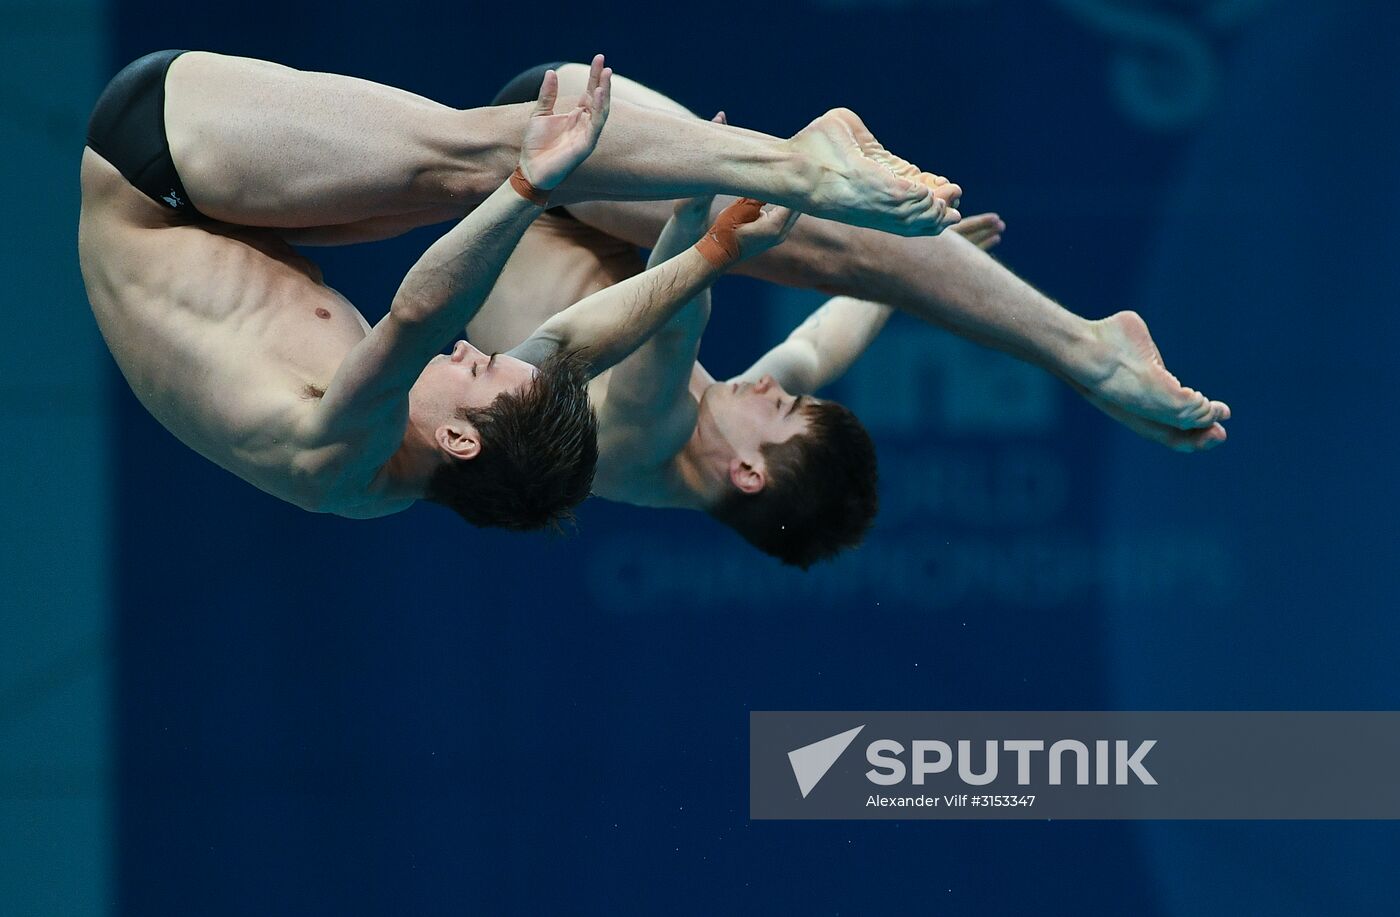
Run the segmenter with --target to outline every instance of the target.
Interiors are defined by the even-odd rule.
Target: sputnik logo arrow
[[[804,800],[849,746],[865,725],[861,725],[845,732],[818,741],[788,752],[788,757],[800,790]]]

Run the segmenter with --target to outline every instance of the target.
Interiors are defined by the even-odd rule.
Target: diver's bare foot
[[[1146,419],[1102,398],[1096,396],[1079,386],[1075,386],[1090,403],[1137,434],[1179,452],[1195,452],[1209,450],[1226,441],[1228,435],[1222,423],[1214,422],[1208,427],[1185,430]]]
[[[864,154],[902,178],[926,185],[938,199],[945,201],[950,213],[950,222],[955,222],[960,218],[956,212],[960,202],[961,188],[943,176],[923,171],[918,167],[896,155],[884,147],[856,114],[848,109],[836,109],[829,113],[846,123]]]
[[[985,251],[995,247],[1001,240],[1001,234],[1005,231],[1006,225],[996,213],[985,213],[964,218],[952,227],[953,231],[961,235]]]
[[[960,189],[948,182],[941,186],[921,177],[916,168],[884,150],[852,111],[836,108],[812,122],[789,141],[815,169],[810,199],[801,203],[799,208],[813,215],[908,236],[935,235],[961,217],[948,203],[960,196]]]
[[[1091,324],[1095,340],[1089,364],[1072,381],[1091,403],[1138,433],[1179,451],[1200,451],[1224,442],[1226,435],[1222,422],[1230,419],[1229,406],[1183,386],[1175,376],[1168,372],[1142,318],[1134,312],[1124,311]]]

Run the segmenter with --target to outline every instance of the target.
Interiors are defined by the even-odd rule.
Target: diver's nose
[[[467,357],[470,348],[466,341],[460,340],[454,344],[453,349],[449,358],[451,362],[458,363],[462,362]]]
[[[773,377],[769,374],[764,374],[754,385],[754,391],[760,394],[766,394],[776,383]]]

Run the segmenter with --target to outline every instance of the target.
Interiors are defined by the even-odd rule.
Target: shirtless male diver
[[[748,369],[727,381],[717,381],[698,360],[699,346],[711,312],[707,286],[632,354],[590,382],[589,393],[599,417],[599,457],[593,495],[641,506],[697,509],[728,525],[756,547],[786,563],[804,568],[860,543],[873,520],[878,505],[876,455],[870,436],[848,408],[812,395],[843,375],[879,334],[893,311],[890,306],[843,296],[830,299]],[[525,235],[467,334],[489,348],[507,348],[560,304],[550,299],[624,277],[641,265],[636,248],[553,211],[542,216]],[[710,225],[710,198],[680,201],[650,255],[647,272],[689,247]],[[963,219],[953,229],[985,250],[998,245],[1004,225],[993,213]],[[541,289],[540,276],[568,279],[564,286]]]
[[[632,504],[700,509],[729,525],[754,545],[788,563],[805,566],[860,542],[876,510],[874,450],[867,434],[849,410],[810,394],[842,375],[878,334],[892,310],[889,306],[850,296],[834,297],[745,372],[718,384],[695,358],[710,306],[704,293],[632,355],[590,384],[600,423],[600,456],[594,494]],[[619,225],[638,243],[650,243],[649,223],[664,205],[626,205],[631,213],[583,205],[552,209],[526,233],[468,333],[489,348],[507,348],[572,298],[641,271],[641,257],[631,243],[597,230],[589,222]],[[1196,410],[1174,416],[1177,424],[1153,423],[1105,399],[1106,385],[1093,392],[1064,370],[1071,384],[1142,433],[1181,450],[1209,448],[1223,440],[1228,407],[1193,394],[1163,370],[1140,319],[1128,313],[1099,323],[1088,323],[1047,302],[982,255],[959,256],[964,264],[982,263],[984,277],[962,301],[975,305],[983,287],[999,285],[1019,314],[1050,329],[1052,320],[1080,333],[1080,343],[1061,351],[1060,363],[1038,362],[1055,372],[1099,353],[1137,365],[1142,392],[1196,403]],[[669,256],[708,224],[708,201],[679,204],[652,252],[651,265]],[[803,218],[784,247],[765,255],[800,284],[802,270],[822,270],[790,249],[823,242],[821,222]],[[983,250],[997,244],[1003,224],[993,214],[965,219],[953,229]],[[620,78],[614,89],[622,97],[685,111],[644,87]],[[496,100],[502,104],[534,89],[543,70],[535,68],[509,83]],[[576,65],[554,65],[568,80],[576,77]],[[933,241],[944,247],[961,244],[946,234]],[[874,289],[891,289],[890,278],[881,278]],[[738,268],[753,273],[763,258]],[[820,285],[830,274],[816,273]]]
[[[161,52],[136,61],[113,80],[95,108],[81,168],[80,262],[93,311],[114,357],[138,398],[178,439],[251,484],[303,508],[361,519],[398,512],[422,497],[449,505],[472,523],[524,529],[550,525],[587,495],[596,459],[596,421],[588,404],[585,380],[625,356],[666,319],[667,300],[649,286],[626,284],[600,291],[550,319],[508,354],[489,356],[456,339],[485,298],[511,250],[547,200],[563,204],[589,198],[664,198],[719,191],[750,194],[895,233],[934,234],[956,220],[956,185],[916,172],[882,148],[849,111],[830,112],[788,141],[610,101],[611,71],[596,57],[570,111],[554,115],[557,80],[542,80],[537,103],[461,112],[389,87],[337,75],[301,72],[264,62],[204,53]],[[468,213],[407,274],[385,318],[373,327],[288,242],[342,242],[381,237]],[[746,225],[732,220],[723,243],[729,262],[776,243],[787,229],[787,211],[776,209]],[[647,281],[667,289],[676,307],[725,267],[690,252]]]

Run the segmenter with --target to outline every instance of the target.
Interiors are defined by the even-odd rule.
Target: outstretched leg
[[[805,216],[793,229],[784,244],[738,266],[737,271],[774,282],[885,303],[986,346],[1009,353],[1061,377],[1097,407],[1141,435],[1183,452],[1211,448],[1227,438],[1221,422],[1230,417],[1228,406],[1185,387],[1167,371],[1141,317],[1126,311],[1099,321],[1089,321],[1066,310],[1023,281],[968,240],[947,232],[935,238],[902,238]],[[610,235],[644,247],[652,246],[673,209],[669,202],[587,202],[569,208],[580,220]],[[614,97],[693,117],[685,108],[647,87],[619,78],[614,84]],[[586,78],[586,68],[570,64],[559,71],[566,92]],[[728,199],[720,197],[714,207],[727,206]]]
[[[516,163],[531,105],[456,110],[401,90],[345,76],[300,71],[267,62],[192,51],[173,62],[166,79],[166,126],[173,159],[194,204],[210,217],[231,222],[282,228],[309,228],[473,208],[504,180]],[[643,200],[719,192],[750,195],[831,217],[902,234],[934,234],[956,219],[949,206],[953,191],[932,190],[900,174],[856,127],[850,112],[830,112],[788,141],[625,102],[614,103],[605,134],[592,155],[552,197],[559,203],[595,198]],[[601,57],[595,60],[591,79],[604,74]]]
[[[193,203],[207,216],[231,223],[282,228],[305,228],[379,220],[430,210],[449,197],[461,197],[463,213],[476,185],[485,182],[474,170],[485,167],[472,154],[490,152],[486,145],[473,149],[454,109],[399,89],[346,76],[300,71],[270,62],[191,51],[172,63],[166,79],[165,123],[172,157]]]

